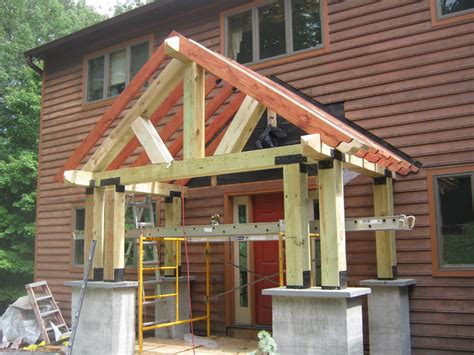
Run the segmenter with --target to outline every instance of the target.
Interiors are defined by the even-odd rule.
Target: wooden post
[[[92,231],[93,239],[96,240],[96,244],[93,262],[93,277],[94,281],[103,281],[104,277],[104,218],[105,188],[93,188],[93,194]]]
[[[180,197],[166,197],[164,206],[165,220],[165,227],[175,227],[181,225],[181,210],[182,206]],[[176,262],[176,253],[178,253],[179,258],[179,266],[181,266],[181,249],[176,250],[176,243],[173,241],[166,241],[165,244],[165,266],[174,266]],[[174,270],[165,270],[165,276],[174,276]]]
[[[104,245],[104,280],[119,282],[124,280],[124,254],[125,232],[125,191],[124,186],[119,185],[111,187],[106,187],[105,200]]]
[[[88,259],[89,255],[90,246],[92,242],[93,238],[93,234],[94,208],[94,188],[86,188],[85,209],[85,215],[84,238],[84,265]],[[93,268],[91,268],[88,278],[91,279],[93,278]]]
[[[376,231],[376,246],[377,268],[377,279],[397,279],[396,243],[394,231]],[[373,179],[374,207],[374,212],[375,216],[394,216],[393,190],[393,180],[388,177],[382,177]]]
[[[321,259],[321,284],[323,289],[343,289],[347,287],[347,277],[345,231],[343,180],[343,175],[342,162],[335,159],[331,160],[319,161],[318,166],[319,202],[320,209]]]
[[[184,89],[183,106],[184,110],[183,117],[183,153],[184,159],[193,159],[203,158],[205,154],[205,74],[204,69],[194,62],[188,62],[185,67],[183,81]]]
[[[284,165],[283,169],[284,181],[285,228],[286,270],[287,288],[310,288],[310,248],[307,207],[308,201],[308,182],[306,166],[298,164],[292,164]]]

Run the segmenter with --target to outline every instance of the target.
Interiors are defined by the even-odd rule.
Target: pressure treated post
[[[123,185],[117,185],[112,187],[108,187],[105,192],[104,237],[104,280],[117,282],[124,281],[124,254],[125,232],[125,190]]]
[[[181,225],[181,210],[182,206],[180,197],[166,197],[164,206],[165,220],[165,227],[175,227]],[[179,266],[181,266],[181,251],[179,245],[180,244],[173,241],[165,241],[165,266],[174,266],[176,262],[176,253],[178,254]],[[165,270],[165,276],[174,276],[174,270]],[[176,244],[178,244],[178,248],[177,249]]]
[[[319,202],[320,209],[321,259],[321,284],[323,289],[343,289],[347,287],[347,276],[345,236],[344,198],[343,187],[343,175],[342,162],[338,160],[334,159],[332,160],[319,161],[318,166]]]
[[[286,270],[287,288],[310,288],[310,247],[307,210],[308,198],[308,182],[306,166],[297,163],[293,164],[284,165],[283,169],[284,183],[285,226]]]
[[[205,75],[205,70],[194,62],[189,62],[184,70],[183,85],[184,94],[183,99],[183,155],[184,159],[193,159],[203,158],[205,155]]]
[[[89,255],[90,246],[92,242],[93,238],[93,229],[94,207],[94,188],[86,188],[85,207],[85,214],[84,237],[84,265],[88,259]],[[91,268],[88,278],[91,279],[93,276],[93,268]]]
[[[396,247],[395,232],[393,231],[376,231],[376,247],[377,269],[377,278],[382,280],[387,279],[397,279]],[[374,209],[375,216],[394,216],[393,190],[393,180],[388,177],[382,177],[373,179]]]
[[[104,219],[105,197],[105,188],[99,188],[93,188],[93,208],[92,229],[93,239],[96,240],[96,244],[93,262],[93,279],[96,281],[103,281],[104,277]]]

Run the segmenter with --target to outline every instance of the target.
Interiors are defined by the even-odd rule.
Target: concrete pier
[[[263,290],[262,294],[272,296],[273,336],[278,346],[278,353],[286,354],[363,354],[363,338],[361,297],[370,293],[370,288],[349,288],[341,290],[324,290],[320,288],[296,289],[289,289],[283,287]]]
[[[155,319],[160,322],[176,321],[176,306],[175,297],[167,297],[155,305]],[[184,276],[180,276],[178,279],[179,287],[179,319],[190,319],[188,282],[188,278]],[[182,324],[155,330],[155,336],[160,338],[183,339],[184,334],[190,333],[190,324]],[[176,277],[162,277],[160,285],[162,289],[162,294],[167,294],[174,293],[176,288],[175,285]],[[190,277],[190,282],[194,281],[196,277]]]
[[[100,354],[104,355],[129,354],[134,354],[135,344],[135,322],[136,318],[135,305],[137,282],[107,282],[89,281],[86,290],[73,349],[74,354],[93,355]],[[72,317],[76,312],[78,305],[81,285],[81,281],[69,281],[64,284],[72,287]]]
[[[370,287],[372,291],[368,298],[369,335],[370,347],[370,353],[374,355],[380,354],[411,355],[410,327],[408,287],[415,284],[417,280],[411,279],[398,279],[396,280],[362,280],[359,285]]]

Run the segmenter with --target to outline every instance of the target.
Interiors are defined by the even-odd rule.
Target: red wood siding
[[[348,117],[424,163],[425,168],[474,163],[474,22],[457,22],[444,26],[432,27],[428,1],[359,1],[335,2],[329,5],[330,50],[314,57],[268,67],[259,71],[265,74],[274,74],[324,103],[344,101]],[[46,60],[43,110],[42,114],[35,278],[47,279],[66,316],[70,314],[70,289],[63,286],[63,281],[80,277],[81,270],[70,267],[72,238],[71,234],[72,206],[83,203],[84,191],[53,182],[53,176],[104,112],[105,106],[82,106],[83,69],[82,52],[62,54]],[[417,278],[417,285],[410,293],[412,343],[414,353],[473,352],[474,346],[474,278],[432,278],[426,175],[424,169],[418,174],[399,179],[394,185],[396,213],[413,214],[418,219],[415,231],[397,233],[397,246],[400,277]],[[143,24],[143,28],[134,27],[133,31],[116,34],[91,46],[87,52],[106,47],[151,32],[155,33],[155,47],[172,29],[217,50],[220,46],[219,11],[220,2],[216,7],[183,19],[173,19],[157,24]],[[376,275],[374,237],[369,232],[348,235],[348,270],[351,284]],[[213,213],[223,214],[223,188],[202,188],[192,191],[186,205],[186,224],[205,224]],[[347,216],[370,216],[373,212],[370,180],[358,178],[346,188]],[[193,287],[195,313],[204,311],[204,260],[201,246],[190,244],[191,269],[198,279]],[[216,261],[212,265],[212,294],[223,292],[224,265]],[[213,329],[224,331],[224,304],[222,298],[214,301],[212,307]],[[225,246],[215,245],[211,252],[222,259]],[[160,122],[159,130],[168,121],[175,109]]]

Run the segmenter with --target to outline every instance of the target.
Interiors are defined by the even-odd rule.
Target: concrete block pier
[[[362,280],[359,285],[370,287],[372,291],[368,298],[369,335],[370,347],[370,352],[372,355],[383,354],[406,355],[411,354],[410,328],[408,287],[415,284],[417,280],[411,279],[383,280],[374,280]]]
[[[93,355],[102,354],[100,355],[134,354],[135,346],[135,323],[136,317],[135,308],[137,282],[107,282],[89,281],[87,287],[81,312],[73,350],[74,354]],[[64,284],[72,287],[72,317],[76,312],[78,305],[81,285],[81,281],[69,281]]]
[[[262,294],[272,296],[273,336],[277,344],[279,354],[363,354],[363,338],[361,297],[370,293],[370,288],[348,288],[341,290],[324,290],[320,288],[292,289],[282,287],[263,290]]]

